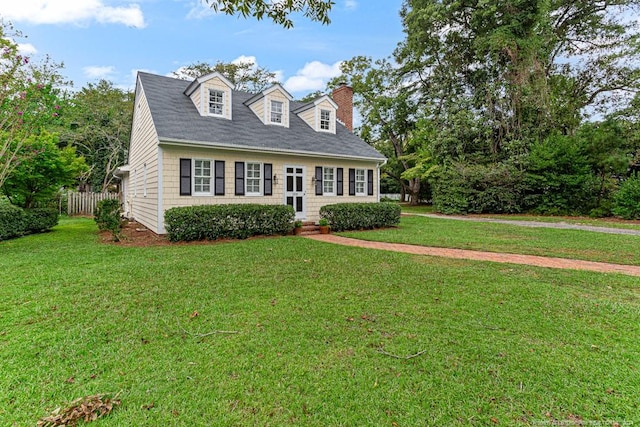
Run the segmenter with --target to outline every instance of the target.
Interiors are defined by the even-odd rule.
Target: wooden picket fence
[[[93,215],[98,202],[105,199],[120,199],[120,193],[112,193],[106,192],[102,193],[86,192],[69,192],[67,195],[67,211],[68,215]]]

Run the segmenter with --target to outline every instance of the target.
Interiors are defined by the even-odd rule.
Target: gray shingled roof
[[[231,145],[246,149],[255,149],[269,151],[289,151],[305,153],[322,154],[339,157],[350,157],[385,160],[384,156],[340,124],[336,124],[336,134],[316,132],[294,113],[289,113],[290,127],[264,125],[244,102],[255,95],[246,92],[232,91],[232,120],[205,116],[200,115],[190,98],[183,93],[191,82],[173,78],[140,72],[139,78],[150,108],[153,119],[160,141],[184,141],[214,146],[218,145],[227,146]],[[292,111],[304,104],[292,101],[289,106]]]

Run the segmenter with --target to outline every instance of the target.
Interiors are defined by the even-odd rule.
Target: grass
[[[402,218],[400,227],[361,232],[347,232],[339,234],[365,240],[412,244],[416,245],[535,255],[635,265],[640,265],[638,250],[640,246],[640,236],[620,235],[573,230],[522,227],[520,226],[493,223],[462,221],[429,217],[407,216]]]
[[[640,346],[640,287],[633,277],[442,259],[329,245],[295,237],[250,240],[231,243],[143,248],[130,248],[98,244],[92,220],[66,219],[53,232],[0,243],[0,361],[0,425],[34,425],[37,419],[81,396],[121,391],[122,405],[96,425],[107,426],[154,425],[430,425],[465,426],[550,424],[554,420],[580,419],[611,424],[637,420]],[[216,330],[239,332],[197,337]],[[379,351],[399,356],[420,355],[409,359],[394,358]]]
[[[469,216],[476,218],[486,218],[506,220],[543,222],[552,223],[563,223],[592,226],[614,228],[631,229],[640,230],[640,221],[625,221],[614,218],[607,217],[603,218],[578,217],[556,216],[548,216],[528,214],[503,214],[499,215],[487,214],[475,214]],[[402,213],[413,214],[439,214],[434,209],[432,205],[420,205],[414,206],[401,203]]]

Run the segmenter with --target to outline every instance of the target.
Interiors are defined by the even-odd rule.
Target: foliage
[[[60,65],[50,62],[48,58],[41,63],[33,63],[29,57],[20,54],[17,43],[13,41],[13,37],[19,37],[20,33],[14,31],[10,25],[0,22],[0,190],[5,180],[17,165],[29,159],[30,152],[21,150],[24,140],[39,132],[44,125],[54,124],[59,118],[60,106],[59,91],[58,87],[64,84],[59,73]]]
[[[45,232],[58,224],[58,214],[57,210],[50,208],[35,208],[26,210],[19,207],[0,200],[0,241],[19,237],[28,234]]]
[[[328,226],[330,225],[328,219],[324,218],[320,218],[318,222],[318,225],[321,226]]]
[[[562,135],[552,135],[543,141],[532,146],[529,158],[528,175],[527,179],[530,190],[528,195],[535,212],[558,215],[567,214],[587,214],[598,205],[598,180],[591,170],[581,139]]]
[[[313,21],[317,21],[326,24],[330,24],[329,13],[335,1],[330,0],[285,0],[276,2],[265,0],[204,0],[210,5],[213,10],[223,12],[229,15],[233,15],[238,14],[247,17],[252,16],[259,20],[263,19],[265,16],[270,19],[275,23],[281,25],[285,28],[293,28],[293,22],[289,16],[293,13],[302,12],[304,16]]]
[[[98,202],[96,208],[94,219],[100,231],[108,231],[112,233],[114,241],[120,241],[121,225],[121,209],[120,200],[116,199],[105,199]]]
[[[499,164],[487,166],[481,165],[466,165],[462,163],[456,163],[441,169],[433,175],[431,182],[434,189],[433,194],[433,205],[437,211],[448,214],[485,213],[516,213],[526,210],[526,198],[527,188],[523,172],[511,166]]]
[[[88,183],[92,186],[94,191],[105,191],[113,184],[114,178],[113,174],[117,168],[125,163],[132,125],[134,97],[134,93],[114,87],[112,82],[101,80],[97,84],[89,83],[79,91],[73,94],[63,118],[63,123],[59,130],[61,144],[75,146],[78,154],[84,157],[90,169],[80,178],[83,183]]]
[[[414,134],[416,116],[419,106],[417,100],[407,88],[403,76],[398,74],[393,64],[387,60],[374,61],[370,58],[359,56],[341,64],[341,75],[330,82],[330,86],[337,86],[344,81],[350,84],[354,92],[354,104],[363,118],[360,130],[360,136],[388,157],[389,161],[382,170],[385,175],[394,179],[411,197],[411,203],[417,204],[420,190],[422,174],[408,172],[416,169],[415,156],[411,156],[421,145],[420,137]]]
[[[236,204],[226,205],[206,205],[171,208],[165,212],[165,222],[169,240],[174,241],[213,240],[224,238],[243,239],[257,235],[285,235],[292,232],[295,215],[292,206],[280,205]]]
[[[58,148],[58,139],[57,135],[44,132],[38,135],[33,135],[24,140],[18,152],[23,153],[28,159],[15,165],[14,169],[6,179],[2,189],[7,198],[14,204],[27,208],[33,207],[37,202],[46,202],[62,187],[74,184],[77,177],[88,168],[83,157],[77,157],[75,148],[68,146],[64,148]]]
[[[219,61],[212,65],[202,62],[197,62],[181,68],[173,72],[173,75],[178,78],[190,80],[215,72],[220,73],[232,83],[235,90],[244,91],[252,93],[258,93],[271,86],[278,83],[275,72],[272,72],[263,67],[259,67],[252,61],[243,61],[231,63],[224,63]]]
[[[618,191],[614,196],[614,202],[613,213],[625,219],[640,219],[640,175],[635,175],[628,178],[623,182]]]
[[[356,230],[396,226],[399,225],[401,209],[397,203],[337,203],[339,204],[326,205],[320,208],[320,214],[321,218],[326,218],[333,231]]]

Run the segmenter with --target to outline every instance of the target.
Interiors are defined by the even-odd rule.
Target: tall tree
[[[466,105],[484,129],[480,135],[490,154],[489,161],[501,161],[505,156],[513,159],[525,155],[529,142],[545,137],[557,128],[569,134],[577,129],[584,114],[598,107],[611,107],[611,101],[624,101],[624,93],[637,91],[640,87],[640,74],[634,65],[640,57],[637,31],[627,13],[640,4],[638,0],[501,0],[490,2],[479,0],[452,1],[430,0],[405,0],[401,12],[407,38],[397,49],[396,58],[401,62],[403,70],[423,96],[424,114],[444,130],[449,115],[461,105]]]
[[[416,148],[414,136],[416,113],[419,106],[417,100],[407,88],[402,78],[396,71],[392,63],[387,60],[373,61],[369,58],[360,56],[344,62],[341,66],[342,75],[332,80],[330,86],[336,86],[346,80],[354,90],[354,104],[363,118],[360,134],[363,139],[378,148],[391,159],[385,169],[386,173],[402,185],[403,193],[409,193],[412,203],[417,203],[420,190],[421,180],[417,174],[401,175],[406,171],[416,166],[414,160],[410,155]]]
[[[61,66],[52,62],[47,57],[43,62],[33,63],[30,58],[19,53],[18,46],[11,38],[21,36],[9,24],[0,24],[0,188],[16,166],[22,162],[27,160],[30,152],[21,150],[23,142],[33,134],[37,134],[45,124],[56,121],[58,116],[60,88],[64,83],[59,73]]]
[[[335,3],[330,0],[280,0],[276,1],[266,0],[204,0],[212,9],[231,15],[240,15],[244,17],[252,16],[259,20],[265,17],[270,19],[275,23],[287,28],[293,27],[293,22],[289,15],[295,13],[302,13],[306,18],[326,24],[330,24],[329,13],[332,7]]]
[[[272,85],[278,83],[275,73],[270,71],[263,67],[258,67],[253,61],[242,61],[235,63],[225,63],[218,61],[213,65],[203,62],[197,62],[181,68],[173,72],[173,75],[182,79],[193,79],[214,72],[218,72],[234,84],[234,89],[254,93],[260,92]]]
[[[125,163],[132,123],[134,96],[132,92],[122,90],[113,86],[111,82],[101,79],[97,84],[89,83],[72,97],[64,118],[64,125],[60,132],[60,140],[63,145],[70,144],[77,148],[78,153],[85,158],[90,167],[88,175],[85,179],[97,190],[106,190],[114,181],[113,174],[117,168]]]

